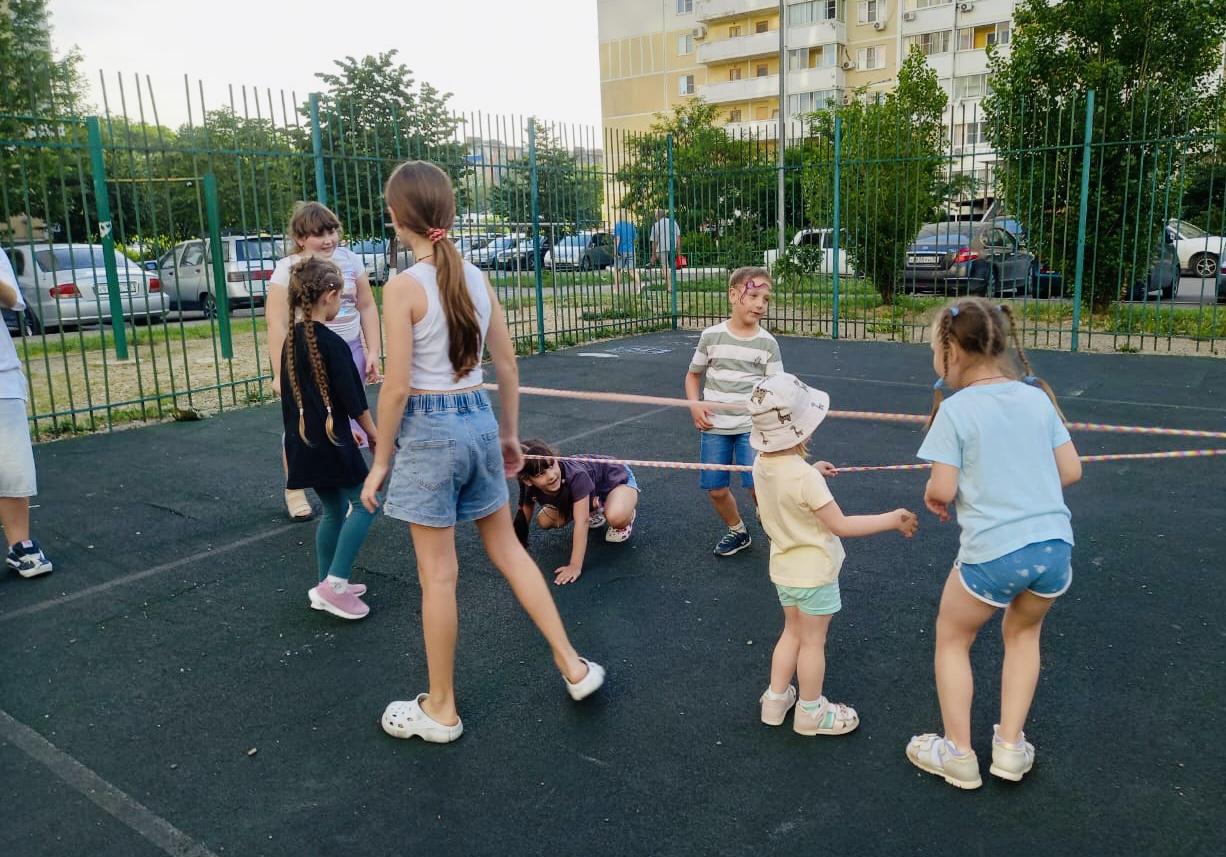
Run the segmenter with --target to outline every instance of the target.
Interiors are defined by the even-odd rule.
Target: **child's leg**
[[[1025,720],[1032,702],[1040,671],[1040,635],[1042,622],[1054,602],[1053,598],[1042,597],[1026,590],[1018,595],[1006,609],[1002,624],[1002,634],[1005,650],[1002,674],[1000,726],[996,733],[1002,740],[1015,743],[1020,741]]]
[[[340,489],[327,487],[316,488],[316,493],[320,500],[323,512],[316,533],[316,544],[319,580],[323,581],[331,571],[342,527],[345,521],[348,504]]]
[[[735,498],[730,488],[731,482],[731,471],[723,470],[703,470],[700,474],[700,487],[708,491],[714,507],[726,525],[730,528],[736,527],[741,521]],[[700,461],[705,464],[729,465],[733,463],[735,436],[714,434],[710,432],[703,432],[700,436]]]
[[[770,679],[770,690],[777,695],[785,692],[797,671],[801,642],[799,628],[799,610],[795,605],[783,606],[785,623],[772,655]]]
[[[550,645],[556,666],[568,681],[575,683],[584,678],[588,669],[570,643],[552,595],[539,567],[515,538],[511,525],[511,518],[505,507],[476,521],[487,555],[510,585],[517,599]],[[454,604],[454,586],[452,593]]]
[[[795,630],[799,643],[799,648],[796,669],[800,700],[819,701],[823,694],[824,677],[826,667],[825,650],[826,636],[833,615],[812,615],[804,613],[797,607],[792,607],[796,614]]]
[[[613,488],[605,499],[604,506],[605,517],[610,527],[623,528],[633,520],[639,500],[639,491],[632,487],[623,484]]]
[[[334,541],[334,551],[328,567],[327,573],[348,581],[355,560],[374,521],[375,514],[366,509],[360,498],[362,485],[340,489],[330,489],[340,497],[342,520],[338,534]]]
[[[735,498],[730,488],[724,487],[718,489],[710,490],[709,495],[714,507],[721,518],[728,527],[732,528],[741,523],[741,518]]]
[[[934,662],[937,689],[946,739],[954,744],[958,752],[965,753],[972,749],[970,734],[970,719],[973,694],[973,678],[970,661],[970,650],[980,628],[998,609],[975,598],[963,586],[957,568],[951,570],[942,595],[936,627],[936,644]]]
[[[456,601],[456,586],[458,575],[458,561],[455,550],[454,527],[432,527],[410,524],[422,595],[422,626],[429,681],[429,696],[420,704],[427,715],[440,724],[453,725],[459,722],[455,699],[454,668],[458,621]]]

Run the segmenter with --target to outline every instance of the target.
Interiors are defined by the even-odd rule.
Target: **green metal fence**
[[[376,286],[403,259],[390,258],[381,184],[395,164],[412,157],[433,160],[453,175],[462,216],[452,235],[489,272],[521,354],[663,328],[698,329],[728,316],[727,275],[735,266],[767,264],[776,278],[768,326],[785,334],[920,341],[945,294],[912,294],[910,242],[927,221],[989,219],[1021,243],[980,248],[980,258],[1006,256],[1030,266],[1020,288],[989,273],[983,290],[1012,303],[1029,347],[1215,354],[1226,323],[1218,303],[1223,210],[1222,135],[1181,131],[1175,116],[1140,116],[1126,139],[1107,139],[1092,94],[1069,97],[1055,121],[1047,117],[1042,147],[1009,148],[1010,131],[1026,121],[1025,109],[989,120],[972,110],[957,114],[938,153],[898,154],[909,128],[847,124],[843,118],[792,124],[781,157],[777,137],[730,136],[722,129],[681,124],[667,134],[622,134],[491,115],[401,115],[375,106],[240,90],[222,105],[188,95],[186,121],[165,127],[151,93],[119,84],[94,117],[0,116],[0,244],[25,266],[17,278],[34,290],[26,316],[8,318],[29,376],[31,428],[40,437],[234,408],[271,397],[261,309],[266,266],[233,250],[232,235],[279,246],[294,202],[319,198],[338,212],[346,237],[362,252]],[[1182,279],[1160,280],[1180,246],[1166,239],[1173,219],[1208,230]],[[636,274],[623,271],[615,287],[610,231],[619,219],[636,225]],[[678,224],[682,236],[662,267],[648,249],[657,208]],[[208,248],[195,285],[187,287],[184,248],[195,240]],[[48,245],[71,245],[94,262],[54,263]],[[916,193],[932,202],[917,209]]]

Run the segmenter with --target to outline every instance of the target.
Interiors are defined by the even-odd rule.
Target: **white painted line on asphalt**
[[[27,756],[40,763],[67,784],[115,818],[171,857],[219,857],[214,852],[203,846],[121,790],[111,784],[87,767],[52,744],[36,732],[0,709],[0,738],[22,750]]]
[[[94,595],[107,590],[182,567],[203,560],[218,556],[301,527],[301,523],[291,523],[270,531],[243,538],[229,544],[204,551],[200,551],[182,558],[127,575],[72,593],[21,608],[8,613],[0,614],[0,623],[43,611],[67,603]]]

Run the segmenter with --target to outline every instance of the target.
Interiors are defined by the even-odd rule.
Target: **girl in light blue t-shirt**
[[[983,784],[969,734],[973,691],[970,650],[980,628],[1000,609],[1006,609],[1002,627],[1004,650],[1000,722],[993,730],[991,774],[1008,780],[1019,781],[1033,766],[1034,750],[1022,731],[1034,694],[1040,667],[1040,628],[1047,611],[1071,583],[1072,528],[1062,489],[1081,478],[1081,463],[1051,390],[1034,376],[1013,328],[1010,307],[993,305],[981,298],[963,298],[940,310],[932,331],[933,366],[940,379],[927,434],[917,456],[933,463],[924,498],[926,506],[944,522],[949,520],[948,506],[953,501],[961,532],[959,552],[944,588],[936,628],[935,676],[945,735],[930,733],[913,736],[905,752],[914,765],[966,790]],[[1006,352],[1011,337],[1026,376],[1020,381]],[[939,388],[958,391],[942,403]]]

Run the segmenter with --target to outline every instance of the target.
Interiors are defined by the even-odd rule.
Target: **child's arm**
[[[957,491],[958,469],[952,465],[937,462],[933,462],[930,477],[926,485],[924,500],[926,506],[932,513],[936,514],[943,523],[949,520],[948,505],[954,501]]]
[[[711,416],[712,412],[701,406],[701,394],[703,377],[702,373],[687,372],[685,381],[686,399],[697,404],[691,405],[691,411],[695,427],[702,431],[706,431],[712,428]]]
[[[381,348],[380,325],[378,308],[368,276],[360,266],[360,273],[356,279],[356,301],[365,348],[366,356],[363,377],[366,383],[377,383],[380,379],[379,367]]]
[[[1054,449],[1054,453],[1062,487],[1066,487],[1080,480],[1082,475],[1082,464],[1074,445],[1071,440]]]
[[[513,528],[518,539],[525,548],[528,546],[531,519],[535,511],[535,503],[531,501],[527,501],[520,504],[517,512],[513,520]]]
[[[841,537],[861,537],[896,530],[902,533],[905,537],[910,538],[918,527],[918,520],[915,514],[904,508],[900,508],[890,512],[873,515],[846,516],[833,499],[815,512],[821,522],[835,535]]]
[[[572,553],[568,564],[558,568],[555,572],[555,584],[560,585],[572,582],[581,575],[586,550],[589,531],[588,522],[591,510],[591,496],[588,495],[574,502],[573,511],[574,532],[572,542]]]
[[[376,439],[377,429],[372,417],[369,408],[356,418],[356,422],[366,435],[367,441],[372,451],[376,448]]]

